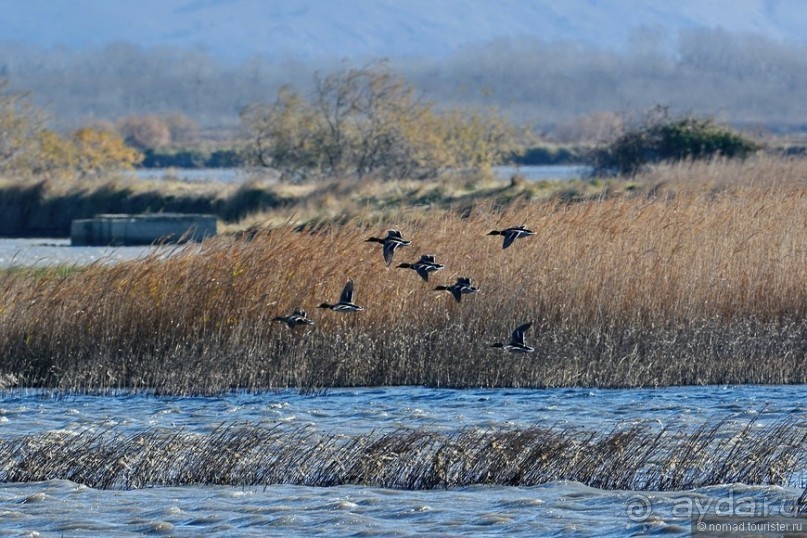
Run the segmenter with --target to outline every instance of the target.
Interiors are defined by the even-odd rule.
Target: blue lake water
[[[499,166],[494,168],[494,172],[497,178],[504,180],[508,180],[514,175],[518,175],[528,180],[534,181],[553,180],[565,180],[585,178],[590,171],[590,167],[583,165],[545,165],[543,166]]]
[[[279,485],[264,487],[169,487],[127,491],[100,491],[66,480],[0,484],[0,535],[83,536],[130,536],[139,534],[240,536],[295,535],[351,536],[474,535],[565,536],[689,536],[691,524],[679,507],[692,498],[704,504],[746,499],[778,506],[793,502],[806,485],[807,469],[793,469],[787,487],[723,485],[685,492],[652,493],[598,490],[575,482],[558,482],[532,487],[475,486],[445,490],[405,491],[356,486],[318,487]],[[803,386],[729,386],[618,390],[564,389],[540,390],[484,389],[458,390],[405,387],[339,389],[308,397],[293,391],[230,394],[217,397],[162,397],[124,394],[103,396],[66,396],[31,390],[8,391],[0,395],[0,437],[60,431],[66,433],[108,428],[131,433],[157,428],[207,433],[222,425],[245,423],[346,435],[404,427],[451,431],[461,428],[518,428],[535,426],[608,430],[627,423],[648,422],[685,429],[717,421],[757,427],[791,418],[807,429],[807,389]]]
[[[111,263],[143,257],[156,251],[168,254],[179,248],[188,248],[188,246],[168,246],[156,247],[146,246],[124,247],[71,247],[70,239],[58,238],[0,238],[0,268],[15,267],[28,267],[32,266],[41,267],[57,265],[77,265],[81,266],[93,263]]]
[[[275,485],[264,487],[158,487],[126,491],[99,490],[59,478],[35,483],[0,483],[0,536],[129,536],[144,535],[197,536],[413,536],[434,535],[599,536],[690,536],[690,521],[680,507],[695,501],[705,505],[744,500],[776,507],[792,504],[807,485],[807,468],[791,470],[786,487],[727,484],[683,492],[606,491],[567,481],[532,487],[474,486],[445,490],[407,491],[358,486],[314,487]],[[62,395],[25,389],[0,393],[0,439],[56,432],[63,434],[108,430],[132,434],[157,428],[206,434],[222,426],[243,423],[336,435],[415,428],[449,432],[464,428],[524,428],[535,426],[606,431],[636,422],[685,430],[720,421],[730,425],[758,427],[788,419],[807,429],[807,386],[731,386],[617,390],[567,389],[541,390],[459,390],[406,387],[339,389],[310,397],[288,390],[258,394],[237,393],[216,397],[162,397],[124,394],[101,396]],[[146,256],[151,247],[70,247],[67,240],[1,239],[0,266],[103,263]]]
[[[189,169],[169,168],[167,169],[139,169],[129,173],[140,179],[161,180],[177,180],[187,182],[218,182],[229,183],[245,181],[248,177],[248,173],[238,168],[200,169]],[[524,166],[500,166],[494,167],[494,173],[498,179],[509,180],[515,173],[529,180],[566,180],[584,177],[590,168],[584,165],[526,165]]]

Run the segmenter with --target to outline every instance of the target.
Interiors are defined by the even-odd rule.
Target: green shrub
[[[583,159],[584,149],[577,146],[562,146],[541,145],[528,148],[520,152],[511,154],[508,160],[513,163],[519,165],[562,165],[579,163]]]
[[[666,108],[657,106],[638,127],[628,130],[611,143],[594,151],[590,159],[596,175],[634,175],[650,164],[660,162],[670,162],[705,159],[719,156],[731,158],[736,157],[743,158],[760,148],[755,142],[728,128],[720,125],[710,118],[700,118],[689,115],[678,117],[670,117]]]
[[[219,149],[211,150],[203,148],[189,148],[162,150],[157,150],[150,148],[143,151],[144,158],[141,167],[146,168],[227,168],[236,167],[241,165],[238,153],[235,149]]]

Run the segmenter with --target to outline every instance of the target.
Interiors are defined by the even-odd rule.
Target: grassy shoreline
[[[372,215],[382,216],[392,208],[402,207],[420,210],[441,209],[445,210],[487,202],[505,204],[521,199],[537,200],[555,196],[568,202],[622,191],[626,184],[616,181],[529,181],[518,178],[511,182],[494,180],[484,176],[450,176],[434,181],[401,180],[380,182],[373,180],[335,180],[298,185],[280,184],[273,179],[256,176],[242,183],[190,183],[177,180],[160,181],[117,178],[96,181],[0,180],[0,237],[69,237],[71,220],[111,213],[156,213],[167,212],[216,214],[224,232],[240,231],[254,224],[276,226],[292,221],[298,225],[362,218]]]
[[[353,217],[300,228],[289,214],[267,215],[265,219],[286,218],[288,223],[238,238],[225,235],[164,260],[157,257],[63,273],[5,272],[0,277],[0,372],[6,384],[78,391],[122,388],[180,394],[204,394],[239,389],[381,385],[548,387],[571,386],[624,387],[738,383],[807,384],[807,222],[807,184],[803,167],[783,168],[714,163],[658,169],[634,194],[568,203],[558,198],[465,204],[457,211],[405,207]],[[399,228],[414,244],[398,251],[392,268],[385,268],[379,246],[363,241],[390,228]],[[526,338],[537,352],[522,357],[489,348],[525,320],[534,323]],[[345,315],[315,308],[319,303],[336,299],[348,277],[356,281],[356,302],[367,311]],[[426,284],[413,272],[393,267],[428,253],[447,266]],[[451,283],[459,276],[469,276],[483,291],[456,304],[448,293],[432,291],[435,285]],[[506,250],[487,231],[523,223],[537,232]],[[292,331],[271,318],[304,307],[317,322],[312,328]]]

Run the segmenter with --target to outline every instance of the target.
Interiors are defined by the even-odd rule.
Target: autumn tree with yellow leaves
[[[110,130],[85,127],[64,136],[46,127],[44,113],[30,103],[26,93],[9,91],[7,82],[0,80],[0,174],[9,177],[52,176],[72,176],[80,178],[93,178],[109,172],[130,169],[144,158],[140,152],[128,146],[120,135]]]
[[[85,127],[70,134],[68,141],[75,149],[75,158],[72,168],[83,177],[91,177],[98,176],[105,172],[110,170],[131,169],[141,161],[143,157],[139,151],[126,145],[122,137],[116,133],[108,130]]]
[[[283,87],[272,104],[253,104],[242,111],[241,118],[249,135],[243,160],[249,165],[275,168],[285,180],[295,181],[315,177],[335,177],[420,178],[435,177],[447,169],[487,171],[515,148],[515,131],[509,123],[493,113],[436,112],[433,103],[418,100],[412,87],[381,63],[361,68],[349,68],[315,78],[315,89],[309,99],[291,87]]]

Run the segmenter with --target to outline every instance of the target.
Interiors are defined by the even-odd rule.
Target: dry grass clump
[[[467,429],[451,432],[406,429],[389,432],[374,432],[348,436],[248,425],[223,426],[210,434],[195,434],[179,431],[150,430],[126,434],[111,430],[73,434],[51,433],[21,436],[0,441],[0,482],[19,482],[66,479],[95,488],[128,489],[152,486],[215,485],[251,486],[277,484],[324,486],[351,484],[404,489],[426,489],[484,484],[531,486],[559,480],[571,480],[602,489],[643,490],[680,490],[727,483],[786,485],[798,471],[807,467],[807,434],[802,423],[786,421],[762,427],[748,426],[738,429],[725,423],[707,424],[693,431],[653,427],[647,424],[620,426],[605,432],[540,427],[498,431]]]
[[[751,177],[730,184],[705,165],[688,169],[690,174],[711,173],[706,184],[683,180],[650,187],[645,193],[570,204],[557,199],[511,204],[503,208],[487,204],[474,205],[459,213],[392,211],[375,218],[304,228],[282,226],[242,240],[224,237],[186,248],[165,259],[157,256],[111,266],[99,264],[81,271],[47,274],[9,272],[0,277],[0,373],[15,374],[22,384],[77,390],[128,388],[177,393],[209,393],[235,388],[308,387],[415,384],[434,386],[642,386],[737,383],[807,383],[807,180],[801,175],[772,176],[767,182]],[[392,268],[385,268],[379,245],[363,241],[389,228],[400,228],[413,245],[398,250]],[[535,354],[515,356],[487,347],[527,320],[535,322],[526,337]],[[363,313],[341,314],[315,308],[323,301],[334,302],[349,277],[356,283],[356,303],[367,308]],[[393,267],[429,252],[447,267],[425,284],[414,272]],[[448,293],[433,291],[434,285],[453,282],[458,276],[468,276],[483,291],[456,304]],[[489,230],[525,223],[537,233],[502,251],[500,237],[486,236]],[[307,309],[317,325],[293,332],[271,319],[299,307]]]

